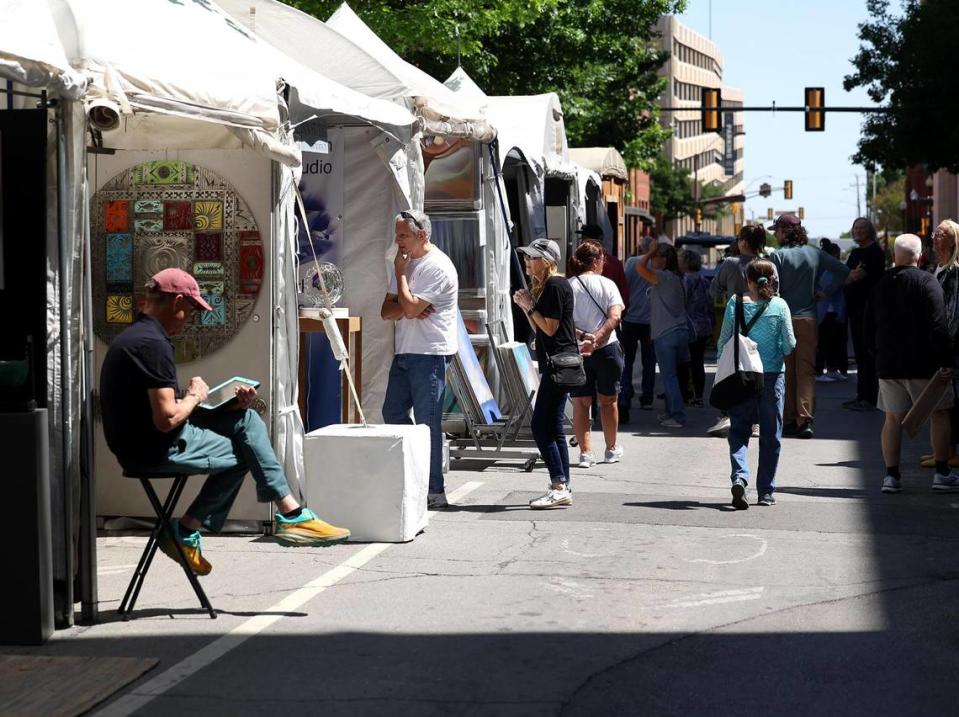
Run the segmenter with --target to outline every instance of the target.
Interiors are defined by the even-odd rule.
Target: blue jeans
[[[649,324],[636,323],[624,321],[622,325],[622,335],[621,340],[625,357],[625,363],[620,394],[618,404],[623,408],[629,408],[635,393],[633,386],[633,374],[638,348],[642,365],[641,395],[640,400],[641,405],[647,405],[652,404],[654,398],[656,355]]]
[[[188,509],[187,514],[201,521],[205,528],[216,532],[221,530],[247,473],[251,473],[256,484],[257,498],[260,502],[278,501],[290,494],[288,482],[272,448],[265,424],[255,411],[248,409],[242,411],[224,410],[209,412],[195,412],[183,427],[178,438],[170,450],[166,461],[160,464],[140,467],[152,471],[167,471],[188,475],[209,474],[200,492]]]
[[[775,478],[781,449],[785,387],[784,373],[765,373],[764,378],[764,388],[761,398],[749,400],[731,408],[729,414],[731,424],[728,437],[731,467],[731,480],[741,479],[748,484],[749,472],[747,451],[753,424],[758,421],[760,427],[757,489],[760,496],[775,492]]]
[[[685,327],[671,331],[655,339],[655,345],[656,357],[659,365],[664,388],[667,415],[681,424],[685,425],[687,417],[679,380],[679,366],[688,356],[688,332]]]
[[[442,469],[442,445],[443,441],[442,418],[446,368],[450,357],[437,355],[411,354],[396,354],[391,364],[386,394],[382,410],[385,423],[413,425],[414,421],[409,417],[412,408],[416,424],[428,426],[430,430],[431,448],[429,492],[440,493],[445,491]]]
[[[570,479],[569,455],[564,426],[565,409],[568,390],[556,384],[548,372],[543,372],[541,376],[539,389],[536,395],[531,421],[531,432],[550,475],[551,481],[557,483],[561,482],[569,486]]]

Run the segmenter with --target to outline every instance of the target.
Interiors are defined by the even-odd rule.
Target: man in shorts
[[[935,473],[932,485],[934,491],[959,491],[959,475],[951,474],[948,466],[951,438],[949,411],[954,401],[951,385],[954,356],[945,314],[942,290],[934,275],[917,269],[923,246],[919,237],[906,233],[896,238],[894,248],[895,265],[878,283],[867,304],[864,333],[869,348],[875,357],[879,386],[878,408],[886,413],[881,438],[886,471],[882,486],[882,493],[901,493],[900,457],[902,422],[912,406],[931,381],[941,382],[945,393],[931,416],[931,437],[935,463]]]

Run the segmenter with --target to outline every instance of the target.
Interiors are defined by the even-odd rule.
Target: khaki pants
[[[786,379],[785,402],[783,419],[785,424],[794,423],[800,426],[814,419],[815,384],[815,368],[817,345],[817,323],[814,317],[792,318],[793,329],[797,343],[793,353],[785,357]]]

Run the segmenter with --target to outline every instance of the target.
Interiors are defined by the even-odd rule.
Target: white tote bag
[[[747,324],[744,319],[743,298],[742,294],[737,294],[736,301],[734,334],[724,347],[717,366],[717,371],[710,395],[710,404],[721,410],[726,410],[747,400],[761,396],[764,382],[763,367],[756,342],[747,335],[769,304],[763,304]]]

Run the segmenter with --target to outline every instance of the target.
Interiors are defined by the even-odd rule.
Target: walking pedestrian
[[[707,343],[712,337],[714,324],[713,303],[710,293],[710,281],[702,275],[702,257],[696,250],[683,250],[680,260],[686,303],[687,327],[690,331],[689,340],[689,361],[681,365],[679,375],[681,387],[688,403],[694,407],[702,407],[705,384],[705,354]]]
[[[684,291],[675,247],[665,244],[655,244],[649,253],[643,256],[635,267],[639,275],[651,284],[650,300],[651,332],[662,377],[665,392],[666,412],[659,417],[659,424],[666,428],[681,428],[686,424],[687,416],[680,387],[678,371],[681,363],[689,359],[689,333],[687,329]]]
[[[955,350],[959,345],[959,240],[959,224],[951,220],[945,220],[939,224],[933,235],[933,254],[937,265],[934,273],[943,291],[943,301],[949,333]],[[950,410],[950,448],[949,467],[959,467],[959,458],[956,454],[955,446],[959,439],[959,407],[955,403]],[[927,468],[934,467],[935,459],[933,454],[921,456],[920,465]]]
[[[848,362],[847,343],[846,308],[845,295],[841,292],[837,292],[831,296],[824,296],[817,301],[818,337],[816,359],[816,381],[822,383],[843,382],[847,380]],[[820,241],[820,248],[834,258],[839,259],[840,255],[839,245],[825,238]],[[827,271],[822,274],[819,285],[820,293],[833,282],[833,275]]]
[[[767,233],[763,225],[746,225],[740,230],[732,255],[724,259],[710,285],[710,292],[713,299],[726,302],[735,295],[747,292],[745,272],[748,265],[763,254],[766,245]],[[716,422],[707,430],[707,434],[717,437],[727,437],[730,421],[727,413],[721,413]]]
[[[561,256],[558,243],[547,239],[536,239],[528,246],[517,248],[518,252],[524,255],[525,269],[531,281],[531,287],[514,293],[513,300],[525,313],[530,326],[536,333],[536,349],[540,380],[531,420],[531,432],[550,475],[550,485],[545,495],[530,501],[530,509],[552,509],[572,506],[568,449],[564,427],[564,418],[568,389],[555,382],[549,358],[558,354],[578,351],[574,323],[574,294],[567,279],[558,275],[558,266]]]
[[[630,422],[630,408],[635,392],[633,384],[634,368],[638,354],[641,362],[641,379],[640,410],[648,410],[652,408],[654,395],[656,358],[654,344],[651,333],[651,324],[650,293],[652,285],[638,273],[637,266],[642,256],[650,251],[655,240],[652,236],[645,236],[640,245],[640,254],[628,259],[625,266],[629,291],[628,299],[621,330],[625,362],[618,405],[620,422],[625,424]]]
[[[902,423],[912,405],[932,380],[951,383],[955,358],[940,285],[933,275],[917,268],[923,247],[920,238],[912,234],[904,234],[896,238],[894,245],[894,268],[885,274],[868,300],[864,319],[864,337],[874,356],[879,383],[878,406],[886,415],[881,435],[882,451],[886,468],[881,491],[885,493],[901,493],[900,458]],[[949,410],[954,404],[953,392],[948,389],[931,415],[931,432],[935,470],[932,487],[936,491],[959,490],[959,475],[950,474],[948,464],[950,436]]]
[[[850,253],[846,263],[851,271],[846,281],[845,294],[850,331],[857,370],[856,398],[842,404],[844,408],[852,410],[875,410],[878,393],[878,381],[875,369],[874,358],[865,347],[863,336],[863,322],[866,302],[885,271],[886,256],[878,242],[876,229],[869,219],[861,217],[854,221],[851,231],[852,237],[857,245]]]
[[[600,245],[587,241],[580,244],[570,262],[574,277],[570,281],[574,297],[574,323],[577,336],[582,342],[581,351],[584,355],[585,385],[570,389],[574,410],[574,429],[580,448],[579,468],[588,468],[596,462],[592,453],[590,411],[594,397],[598,403],[605,444],[604,463],[617,463],[623,457],[623,447],[617,443],[618,423],[618,411],[617,402],[624,365],[624,355],[616,333],[622,314],[623,302],[616,284],[601,274],[604,262],[604,254]]]
[[[778,271],[780,296],[786,301],[791,313],[794,334],[797,342],[796,349],[786,358],[786,394],[784,412],[784,434],[808,439],[814,436],[815,370],[817,339],[816,300],[824,295],[831,296],[841,289],[850,269],[845,265],[816,247],[809,246],[806,231],[794,215],[780,215],[772,226],[780,240],[780,246],[770,259]],[[833,283],[822,292],[818,289],[823,272],[829,270],[834,276]]]
[[[730,456],[732,505],[739,510],[749,509],[746,492],[749,480],[748,446],[755,418],[759,418],[759,459],[757,477],[758,505],[769,506],[775,505],[775,479],[781,448],[785,385],[784,371],[785,359],[797,347],[790,312],[786,301],[776,296],[775,272],[771,262],[759,259],[747,265],[746,273],[748,294],[742,294],[744,317],[750,338],[756,342],[763,368],[764,380],[762,393],[735,406],[729,411],[731,423],[728,438]],[[739,298],[735,295],[727,304],[718,344],[720,353],[730,339],[736,340],[736,306]]]

